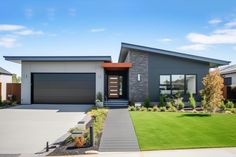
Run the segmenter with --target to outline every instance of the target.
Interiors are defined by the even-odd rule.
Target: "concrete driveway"
[[[68,130],[76,125],[76,123],[84,117],[85,113],[92,106],[90,105],[40,105],[21,105],[13,108],[3,109],[0,110],[0,154],[33,154],[42,151],[45,147],[47,140],[51,144],[55,142],[59,138],[67,132]]]

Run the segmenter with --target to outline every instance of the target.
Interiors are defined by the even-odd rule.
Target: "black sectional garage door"
[[[32,103],[41,104],[53,104],[57,103],[64,104],[75,104],[82,103],[87,104],[96,102],[95,101],[95,73],[33,73],[31,77],[32,79]]]

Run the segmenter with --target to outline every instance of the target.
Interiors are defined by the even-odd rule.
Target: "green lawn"
[[[191,148],[214,147],[225,147],[236,146],[236,114],[232,115],[226,114],[215,114],[211,116],[204,116],[204,114],[181,113],[169,112],[130,112],[134,125],[139,144],[141,150],[155,150],[168,149]]]

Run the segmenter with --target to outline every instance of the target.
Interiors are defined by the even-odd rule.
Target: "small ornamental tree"
[[[190,107],[194,110],[196,107],[196,103],[195,98],[194,98],[192,93],[190,93],[189,96],[189,103]]]
[[[223,90],[222,90],[224,86],[223,82],[223,78],[220,76],[220,72],[218,68],[217,70],[212,71],[204,77],[202,82],[204,86],[204,88],[200,91],[201,95],[205,98],[204,102],[205,100],[204,108],[208,110],[209,111],[214,113],[216,110],[220,105],[220,104],[224,98],[223,97]]]

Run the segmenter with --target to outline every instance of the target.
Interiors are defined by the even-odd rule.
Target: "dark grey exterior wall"
[[[128,73],[129,79],[128,78],[129,83],[129,100],[132,100],[138,102],[142,102],[147,95],[148,97],[148,54],[146,53],[129,51],[126,58],[125,62],[133,63],[132,64],[132,68],[129,69],[129,75]],[[142,80],[138,81],[138,74],[140,74]]]
[[[169,56],[160,54],[137,51],[132,50],[128,52],[125,62],[129,62],[133,64],[132,68],[129,69],[129,100],[139,101],[143,101],[146,96],[150,97],[151,101],[155,102],[159,101],[160,93],[159,89],[160,75],[163,74],[193,74],[197,76],[197,85],[196,87],[197,93],[195,97],[199,102],[200,100],[199,90],[203,88],[202,81],[203,77],[207,74],[210,68],[208,64],[204,62],[196,61],[189,59],[185,59],[178,57]],[[140,82],[136,79],[138,74],[141,74],[141,80]],[[188,96],[185,95],[184,98],[186,99]]]
[[[196,87],[197,93],[195,97],[199,102],[200,100],[199,90],[203,88],[202,80],[205,75],[209,72],[209,64],[205,63],[206,62],[201,62],[188,59],[183,59],[183,58],[164,55],[152,53],[148,53],[149,57],[148,67],[149,76],[148,80],[149,88],[149,97],[150,97],[152,101],[159,101],[159,93],[160,93],[159,89],[160,75],[163,74],[195,74],[197,78],[197,85]],[[187,96],[185,95],[184,97],[186,101]]]

